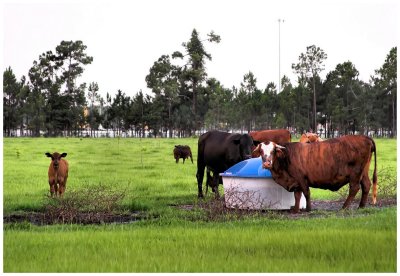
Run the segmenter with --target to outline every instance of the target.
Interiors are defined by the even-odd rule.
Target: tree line
[[[293,85],[287,75],[281,78],[281,91],[277,91],[275,83],[269,82],[264,89],[258,86],[256,76],[250,71],[245,73],[239,87],[226,88],[217,79],[207,76],[206,62],[212,62],[212,56],[204,49],[207,43],[220,43],[221,37],[211,31],[203,40],[194,28],[189,40],[181,45],[183,50],[163,55],[153,63],[145,79],[151,94],[144,94],[141,90],[131,97],[119,89],[113,97],[108,91],[105,99],[99,95],[99,85],[95,82],[78,84],[78,79],[93,60],[86,52],[86,47],[82,41],[62,41],[54,51],[48,51],[40,55],[27,74],[18,81],[10,66],[3,73],[3,136],[21,135],[36,136],[98,136],[100,129],[108,134],[141,137],[148,135],[155,137],[187,137],[212,129],[247,132],[251,130],[285,128],[297,133],[312,131],[327,137],[345,134],[358,133],[396,136],[397,108],[397,47],[391,48],[381,67],[375,70],[368,83],[358,80],[359,72],[351,61],[340,63],[322,79],[321,75],[327,55],[324,50],[314,45],[307,47],[305,52],[300,54],[298,61],[291,65],[297,76],[297,84]]]

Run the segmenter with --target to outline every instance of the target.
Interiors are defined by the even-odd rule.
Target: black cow
[[[198,198],[203,197],[202,185],[203,181],[205,166],[213,172],[212,181],[208,182],[209,178],[206,183],[209,183],[214,193],[218,196],[219,173],[221,173],[237,163],[246,159],[251,158],[252,148],[254,146],[252,137],[247,134],[234,134],[218,131],[209,131],[200,136],[198,142],[197,172],[196,176],[198,184]],[[206,176],[210,177],[209,171]],[[259,143],[255,142],[257,146]]]
[[[190,147],[186,145],[175,145],[175,147],[173,151],[174,157],[176,161],[177,164],[180,158],[182,158],[184,164],[186,158],[190,158],[192,163],[193,163],[192,153]]]

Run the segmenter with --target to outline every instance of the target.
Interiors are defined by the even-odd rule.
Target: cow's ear
[[[286,151],[285,147],[277,146],[275,148],[275,153],[278,159],[279,157],[280,159],[285,157],[285,149]]]
[[[59,156],[64,157],[68,156],[67,155],[67,153],[63,153]]]
[[[253,150],[252,155],[253,157],[257,157],[261,156],[261,144],[258,144],[256,148]]]
[[[254,147],[255,145],[257,147],[260,143],[261,145],[261,142],[256,140],[253,140]]]
[[[236,139],[234,140],[233,141],[233,142],[235,145],[239,145],[240,143],[240,139]]]
[[[45,156],[52,158],[52,154],[51,154],[48,152],[44,154],[47,155]]]

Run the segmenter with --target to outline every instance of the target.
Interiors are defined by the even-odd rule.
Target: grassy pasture
[[[126,192],[121,208],[128,210],[141,210],[158,215],[157,219],[133,223],[90,226],[70,225],[36,226],[25,223],[4,225],[3,268],[5,272],[319,272],[396,272],[396,266],[396,208],[368,208],[361,210],[339,211],[327,216],[295,219],[255,217],[221,222],[204,220],[199,210],[181,210],[171,205],[182,204],[193,204],[197,202],[196,168],[197,148],[197,139],[136,139],[22,138],[14,139],[4,138],[3,152],[3,212],[40,211],[43,207],[44,198],[50,192],[47,180],[47,170],[50,160],[43,153],[56,151],[68,153],[67,159],[70,164],[70,172],[66,191],[103,184]],[[378,151],[378,172],[385,170],[396,176],[396,140],[377,139],[376,143]],[[172,151],[175,144],[187,144],[192,148],[195,165],[189,160],[175,164]],[[311,199],[336,199],[341,196],[337,193],[313,189]]]

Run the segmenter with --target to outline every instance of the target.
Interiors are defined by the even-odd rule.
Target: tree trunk
[[[395,107],[394,94],[392,90],[392,129],[391,136],[392,138],[397,135],[396,126],[396,122],[395,115],[396,117]]]
[[[195,81],[193,81],[193,106],[194,122],[194,133],[196,132],[197,126],[197,95],[197,82]]]
[[[316,115],[316,97],[315,80],[315,74],[313,77],[313,113],[314,117],[313,119],[314,129],[314,133],[317,133]]]

